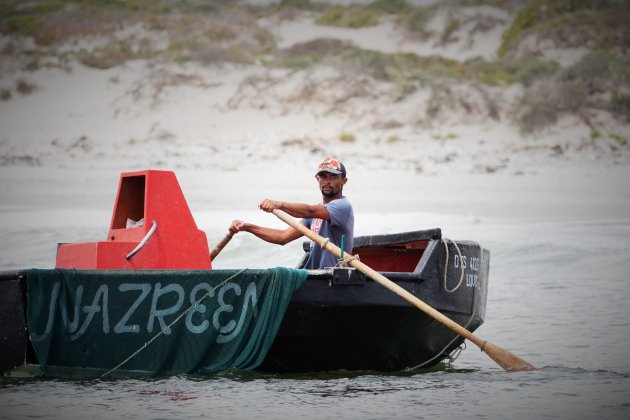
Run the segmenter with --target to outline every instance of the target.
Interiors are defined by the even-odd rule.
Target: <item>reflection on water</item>
[[[347,374],[339,373],[297,376],[267,375],[254,372],[227,372],[203,377],[187,375],[160,379],[97,381],[58,381],[54,380],[26,381],[3,380],[0,396],[3,408],[0,418],[84,418],[88,415],[104,418],[138,417],[143,418],[195,418],[201,416],[217,419],[230,418],[251,418],[272,419],[282,417],[331,418],[467,418],[479,416],[490,418],[539,418],[543,416],[562,418],[623,418],[627,415],[630,378],[625,374],[570,368],[544,368],[534,372],[509,374],[498,371],[467,371],[445,370],[409,375]]]

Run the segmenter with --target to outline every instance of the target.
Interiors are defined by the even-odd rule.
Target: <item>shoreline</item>
[[[352,202],[356,213],[427,213],[468,217],[474,219],[534,220],[543,222],[564,221],[630,221],[630,186],[626,181],[630,176],[630,168],[618,165],[560,171],[551,168],[534,174],[448,174],[428,175],[402,170],[354,170],[348,174],[349,180],[344,192]],[[306,169],[284,173],[276,169],[267,171],[242,169],[234,171],[178,169],[174,170],[192,213],[209,212],[255,212],[260,201],[265,198],[297,202],[317,203],[321,197],[310,172]],[[3,214],[42,208],[52,210],[88,210],[112,214],[120,172],[107,169],[86,171],[81,169],[17,168],[0,168],[0,190],[4,198],[0,208]]]

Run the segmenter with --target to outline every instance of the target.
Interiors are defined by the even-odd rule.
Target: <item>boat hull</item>
[[[0,278],[0,373],[24,363],[26,354],[27,342],[25,319],[25,301],[19,273],[8,273],[4,278]]]
[[[463,343],[464,339],[380,285],[368,280],[361,285],[335,285],[328,281],[311,278],[295,293],[273,345],[259,370],[275,372],[302,372],[344,369],[351,370],[394,371],[418,368],[428,368],[440,362]],[[398,285],[404,288],[469,330],[474,331],[484,322],[480,302],[485,303],[485,290],[477,289],[470,298],[462,299],[446,308],[426,293],[428,284],[398,281]]]
[[[257,369],[272,372],[310,372],[342,369],[351,370],[390,371],[432,367],[446,358],[463,342],[462,338],[397,295],[352,268],[332,268],[324,270],[309,271],[308,278],[292,297],[273,344]],[[389,269],[403,267],[405,271],[393,272],[378,270],[386,277],[470,331],[474,331],[484,322],[488,287],[489,253],[476,243],[467,241],[446,243],[435,231],[421,231],[402,235],[387,235],[355,240],[355,249],[375,266]],[[23,272],[0,273],[0,338],[2,345],[0,356],[0,370],[4,372],[18,366],[38,362],[29,341],[25,318],[27,289]]]

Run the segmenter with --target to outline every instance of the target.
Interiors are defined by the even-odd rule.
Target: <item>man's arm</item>
[[[264,227],[236,220],[230,225],[229,231],[233,234],[244,231],[253,234],[264,241],[280,245],[284,245],[302,236],[303,236],[299,231],[292,227],[283,230]]]
[[[284,211],[290,215],[297,218],[316,218],[326,220],[330,220],[330,216],[326,207],[320,204],[316,205],[312,205],[300,203],[290,203],[266,199],[259,204],[259,208],[264,211],[269,212],[275,209],[278,209]]]

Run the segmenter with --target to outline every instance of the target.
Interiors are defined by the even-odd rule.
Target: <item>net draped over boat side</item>
[[[262,270],[160,271],[110,271],[57,269],[53,270],[27,270],[28,288],[27,322],[30,338],[40,365],[39,375],[45,375],[48,366],[79,368],[112,369],[154,339],[150,344],[122,366],[121,370],[153,375],[199,372],[209,373],[229,368],[254,369],[262,362],[274,340],[292,295],[308,277],[308,271],[284,268]]]

